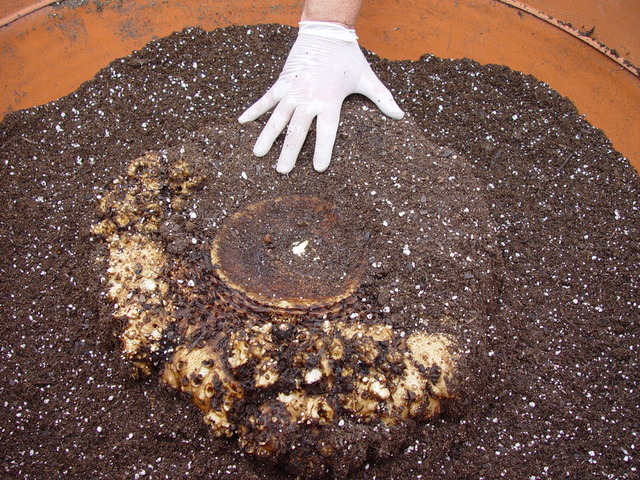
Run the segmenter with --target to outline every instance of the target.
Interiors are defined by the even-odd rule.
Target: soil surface
[[[409,115],[401,123],[384,118],[367,99],[356,96],[347,100],[331,167],[321,175],[311,169],[312,135],[291,175],[282,177],[273,170],[281,143],[264,159],[249,154],[265,119],[240,127],[236,117],[275,81],[295,36],[293,28],[272,25],[228,28],[211,32],[189,29],[158,40],[126,58],[116,60],[72,94],[47,105],[9,115],[0,126],[0,307],[1,311],[0,418],[2,478],[146,478],[251,479],[296,478],[281,467],[257,460],[242,451],[234,439],[215,439],[196,408],[153,376],[143,377],[120,354],[119,326],[110,321],[113,308],[106,296],[105,245],[90,230],[98,219],[97,200],[132,160],[152,150],[201,160],[210,188],[185,210],[196,215],[163,230],[162,239],[176,253],[192,248],[183,241],[186,234],[205,246],[224,219],[250,202],[278,194],[315,193],[338,203],[374,248],[363,279],[374,311],[396,328],[446,330],[470,343],[469,386],[444,414],[400,434],[395,456],[372,455],[348,475],[356,479],[599,478],[636,479],[639,466],[639,350],[640,179],[602,133],[578,115],[573,105],[544,84],[503,67],[426,57],[414,62],[389,62],[367,53],[370,63]],[[452,328],[430,320],[458,314],[467,326]]]

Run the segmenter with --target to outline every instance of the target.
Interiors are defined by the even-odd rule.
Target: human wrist
[[[348,29],[354,29],[361,5],[361,0],[306,0],[304,6],[301,17],[301,21],[315,21],[328,22],[340,25]]]

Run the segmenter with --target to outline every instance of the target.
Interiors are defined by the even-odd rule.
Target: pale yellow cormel
[[[299,391],[295,391],[288,394],[282,393],[278,394],[278,400],[284,404],[292,418],[294,422],[305,423],[312,423],[321,425],[325,425],[332,422],[334,415],[334,410],[325,399],[319,396],[310,395]]]
[[[174,307],[166,298],[169,287],[161,275],[166,262],[166,253],[163,246],[150,238],[149,233],[157,232],[164,218],[162,203],[158,197],[164,184],[159,155],[149,153],[129,163],[125,177],[114,180],[112,189],[99,199],[98,209],[104,219],[92,227],[92,232],[105,238],[108,245],[108,296],[117,307],[113,317],[125,319],[125,325],[121,337],[124,355],[130,359],[145,373],[150,373],[149,354],[157,350],[164,331],[173,320],[170,314]],[[190,193],[203,177],[190,178],[186,165],[183,161],[169,171],[171,187],[176,191]]]
[[[451,340],[443,335],[429,335],[418,333],[414,333],[408,338],[407,343],[415,362],[427,369],[429,369],[435,365],[440,369],[440,377],[436,383],[429,381],[430,387],[433,395],[440,398],[449,398],[452,396],[447,387],[447,380],[452,378],[455,367],[451,352],[453,346]]]
[[[162,374],[162,380],[175,389],[190,393],[193,403],[204,412],[206,422],[210,424],[214,433],[219,436],[231,436],[235,431],[235,427],[227,417],[229,411],[237,400],[242,398],[244,394],[242,387],[226,370],[219,351],[215,349],[209,344],[201,348],[197,347],[190,350],[187,346],[178,347],[171,361],[167,363]],[[215,397],[221,398],[220,404],[213,408],[211,399]],[[221,385],[217,389],[215,385]]]

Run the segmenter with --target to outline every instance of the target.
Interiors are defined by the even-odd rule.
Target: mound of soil
[[[113,300],[125,325],[125,350],[143,364],[150,355],[154,367],[174,386],[193,395],[219,434],[236,433],[243,448],[304,476],[346,475],[369,459],[386,458],[403,446],[402,440],[418,421],[433,417],[450,397],[476,398],[490,367],[485,343],[489,314],[495,310],[501,274],[495,224],[490,217],[487,197],[464,158],[456,154],[441,155],[442,150],[426,140],[413,120],[393,121],[352,101],[343,110],[343,134],[335,155],[343,160],[322,176],[305,164],[286,177],[262,166],[264,160],[252,155],[252,142],[259,134],[258,124],[245,129],[229,120],[200,130],[178,146],[140,158],[104,192],[98,193],[104,218],[96,231],[105,231],[109,252],[102,268],[117,291]],[[416,344],[442,345],[451,355],[429,356],[422,375],[425,384],[433,379],[431,394],[422,394],[405,360]],[[293,398],[307,406],[321,401],[329,415],[307,415],[309,409],[282,403]],[[179,356],[180,376],[164,363],[172,356]],[[203,362],[212,367],[188,369],[185,362]],[[311,141],[301,156],[307,160],[313,156]],[[249,358],[238,342],[254,346]],[[310,371],[318,372],[311,383],[305,380]],[[153,292],[139,286],[152,281]],[[210,406],[225,404],[225,412]],[[304,251],[291,252],[305,242]]]
[[[538,81],[503,67],[425,57],[415,62],[389,62],[367,54],[373,67],[409,114],[409,121],[397,122],[383,118],[367,100],[356,96],[347,102],[332,164],[325,174],[312,172],[310,137],[292,174],[284,178],[273,171],[280,144],[264,159],[253,158],[249,151],[265,119],[244,127],[235,122],[240,112],[270,86],[282,67],[296,31],[273,25],[230,28],[207,32],[192,28],[153,42],[128,57],[113,62],[72,94],[48,105],[10,114],[0,126],[0,223],[1,399],[2,474],[7,478],[294,478],[279,467],[256,462],[231,440],[214,439],[197,409],[153,377],[139,378],[130,363],[121,358],[117,327],[108,321],[114,309],[104,294],[105,264],[97,260],[104,248],[90,232],[97,219],[97,199],[134,158],[152,150],[207,159],[202,168],[212,184],[191,208],[195,220],[164,231],[164,240],[179,252],[184,231],[207,243],[223,219],[251,200],[284,193],[315,192],[349,204],[357,227],[393,254],[370,259],[366,284],[378,287],[375,300],[394,325],[465,312],[474,341],[475,376],[468,383],[474,387],[442,416],[416,426],[393,457],[369,462],[350,474],[358,479],[479,478],[635,478],[638,460],[638,390],[640,222],[640,182],[635,171],[602,134],[577,114],[572,104]],[[458,239],[456,252],[435,239]],[[464,234],[478,229],[484,240],[475,243]],[[464,262],[480,253],[482,259],[467,270]],[[447,229],[451,218],[463,228]]]

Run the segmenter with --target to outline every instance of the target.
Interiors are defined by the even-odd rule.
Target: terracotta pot
[[[640,36],[637,26],[640,15],[640,2],[633,0],[573,2],[569,0],[528,0],[524,3],[510,0],[460,0],[443,2],[434,0],[381,0],[376,2],[365,2],[357,26],[361,44],[381,56],[391,59],[416,59],[427,52],[446,58],[471,58],[482,63],[497,63],[534,76],[572,100],[589,122],[603,130],[616,148],[640,171],[640,83],[636,69],[622,61],[621,56],[635,66],[640,63]],[[191,25],[212,29],[234,24],[279,23],[296,25],[303,2],[282,0],[270,2],[239,0],[166,0],[70,1],[61,6],[52,6],[53,0],[17,0],[0,5],[0,99],[0,115],[47,102],[71,92],[109,62],[140,48],[150,40]]]

